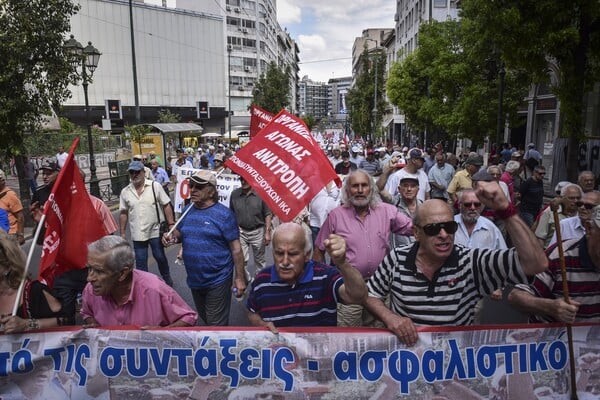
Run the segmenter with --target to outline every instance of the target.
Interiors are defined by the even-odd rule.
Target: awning
[[[153,124],[144,124],[146,125],[154,127],[162,133],[174,133],[195,132],[203,132],[203,127],[199,125],[192,123],[155,123]]]

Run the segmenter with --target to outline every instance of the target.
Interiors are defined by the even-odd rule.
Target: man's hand
[[[8,334],[14,333],[25,332],[28,328],[28,321],[21,318],[17,316],[9,315],[5,315],[0,318],[0,323],[2,324],[4,332]]]
[[[413,346],[418,340],[418,336],[416,328],[410,318],[400,316],[394,313],[386,323],[387,328],[399,338],[401,342],[402,342],[408,346]]]
[[[346,260],[346,243],[344,239],[340,236],[335,234],[330,234],[324,242],[325,248],[332,260],[335,266],[339,267],[339,266],[343,265]]]
[[[245,277],[236,277],[234,280],[232,289],[232,293],[234,293],[234,296],[238,296],[239,297],[243,296],[244,293],[247,287],[247,283]]]
[[[476,185],[476,192],[477,196],[482,203],[487,207],[495,211],[499,211],[506,210],[510,204],[510,200],[506,198],[503,192],[498,183],[494,181],[490,182],[478,181]]]
[[[35,202],[30,205],[30,212],[33,220],[37,223],[40,221],[43,214],[43,211],[40,206],[39,202]]]
[[[572,324],[575,320],[576,315],[579,307],[582,304],[570,299],[568,303],[562,298],[554,299],[555,305],[555,309],[554,318],[559,321],[565,323]]]
[[[268,321],[270,322],[266,322],[265,327],[269,329],[273,334],[278,334],[279,332],[277,328],[273,323],[273,322]]]

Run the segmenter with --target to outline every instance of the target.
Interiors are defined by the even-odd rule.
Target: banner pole
[[[569,291],[567,279],[565,258],[564,257],[560,224],[560,220],[558,216],[557,208],[551,204],[551,207],[554,221],[558,252],[559,252],[560,266],[562,282],[563,296],[564,301],[570,304],[569,297]],[[567,334],[569,357],[570,373],[571,395],[571,400],[578,400],[576,381],[575,361],[573,339],[572,324],[567,324]]]
[[[41,229],[44,224],[46,217],[43,213],[36,228],[36,230],[30,246],[26,261],[23,277],[19,286],[13,307],[12,315],[14,316],[18,314],[17,313],[24,287],[27,277],[29,269],[37,241],[41,231]]]

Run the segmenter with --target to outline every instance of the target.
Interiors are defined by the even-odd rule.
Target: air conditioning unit
[[[250,72],[251,70],[252,69],[248,66],[245,66],[244,69],[246,72]]]
[[[227,4],[226,9],[227,11],[231,11],[231,7],[228,5]]]
[[[246,34],[248,33],[248,29],[246,28],[244,28],[242,29],[243,33],[247,33]]]
[[[236,13],[240,13],[240,11],[241,11],[239,7],[235,7],[234,10]]]
[[[238,90],[243,91],[244,91],[244,86],[238,86]]]

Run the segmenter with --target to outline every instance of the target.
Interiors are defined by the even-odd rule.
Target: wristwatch
[[[29,319],[28,322],[28,330],[39,330],[40,327],[39,320],[35,319]]]

